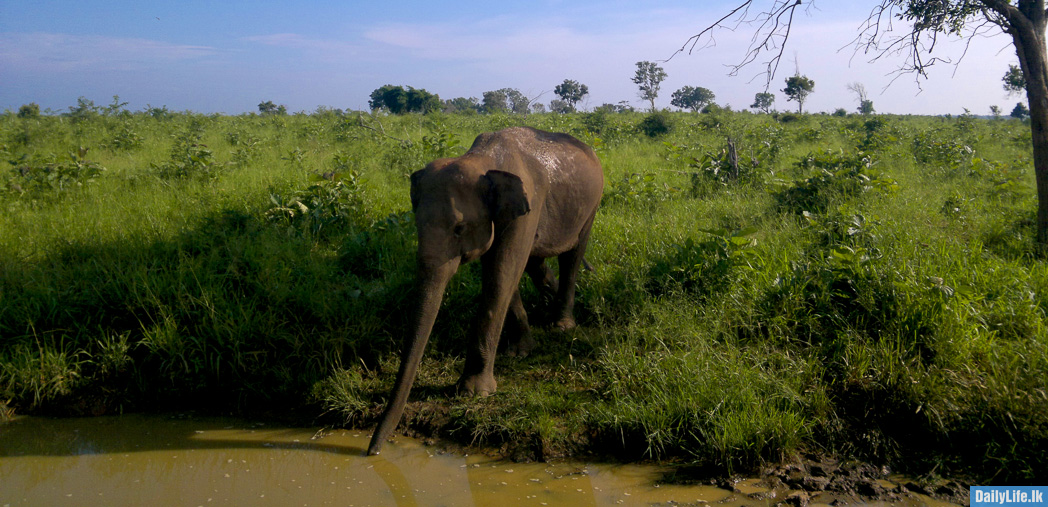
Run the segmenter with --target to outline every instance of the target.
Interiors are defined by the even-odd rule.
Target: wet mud
[[[149,505],[153,507],[179,505],[502,506],[508,505],[565,506],[639,505],[808,506],[853,504],[954,505],[931,497],[913,482],[867,466],[808,461],[767,470],[761,477],[693,480],[686,469],[650,464],[609,464],[566,461],[551,463],[516,463],[480,454],[464,454],[403,437],[387,445],[380,456],[364,457],[370,432],[270,426],[266,423],[210,417],[126,415],[109,417],[60,419],[22,417],[0,425],[0,506],[31,505]]]

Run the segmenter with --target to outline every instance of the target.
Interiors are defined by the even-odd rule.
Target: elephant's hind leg
[[[500,352],[510,357],[526,357],[535,346],[535,342],[531,334],[528,318],[518,290],[514,294],[509,307],[504,325],[499,347]]]
[[[558,282],[553,272],[546,264],[544,258],[538,257],[530,257],[526,266],[526,271],[536,288],[545,300],[549,301],[553,301],[558,291]]]
[[[559,255],[558,260],[560,275],[558,283],[557,297],[554,318],[555,318],[554,327],[561,330],[569,330],[576,327],[576,322],[573,313],[577,277],[584,260],[584,256],[593,221],[592,216],[580,232],[579,241],[576,247]]]

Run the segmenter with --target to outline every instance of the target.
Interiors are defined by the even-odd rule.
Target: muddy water
[[[364,458],[369,436],[366,432],[276,427],[241,420],[127,415],[84,419],[21,418],[0,425],[0,507],[20,505],[84,506],[145,505],[150,507],[211,505],[468,506],[532,505],[536,506],[663,505],[714,503],[721,505],[773,505],[784,498],[760,498],[768,493],[753,480],[738,484],[736,493],[711,486],[682,486],[657,483],[668,469],[652,466],[622,466],[575,463],[543,464],[510,463],[475,455],[445,454],[404,437],[386,446],[380,456]]]

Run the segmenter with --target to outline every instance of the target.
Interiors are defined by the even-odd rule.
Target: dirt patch
[[[711,475],[709,471],[682,467],[666,478],[666,482],[715,485],[734,494],[735,498],[796,507],[805,507],[810,504],[827,505],[845,505],[883,502],[895,505],[926,505],[929,498],[958,505],[969,505],[969,490],[967,485],[955,480],[935,479],[915,480],[894,474],[888,467],[879,467],[859,461],[841,461],[823,456],[808,455],[788,462],[766,467],[756,477]],[[701,479],[705,475],[710,478]]]
[[[855,461],[839,461],[832,458],[808,456],[790,463],[777,465],[762,471],[762,481],[773,490],[786,490],[787,504],[802,506],[812,503],[836,505],[842,503],[871,502],[879,501],[892,503],[915,504],[922,503],[921,495],[956,504],[968,504],[968,487],[957,481],[936,480],[914,481],[895,475],[888,467]]]

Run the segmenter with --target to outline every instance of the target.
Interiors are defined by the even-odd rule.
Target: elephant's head
[[[466,157],[438,160],[411,175],[411,203],[415,215],[418,238],[418,301],[411,335],[407,337],[396,382],[387,407],[371,440],[368,453],[375,454],[399,422],[448,282],[461,264],[479,258],[492,246],[497,230],[513,219],[529,213],[531,209],[524,182],[519,176],[493,168],[491,160]]]
[[[457,257],[463,263],[475,260],[488,250],[493,242],[495,225],[530,212],[530,205],[521,178],[508,172],[485,168],[483,164],[455,159],[442,159],[411,175],[411,200],[418,232],[420,269],[434,268]]]

